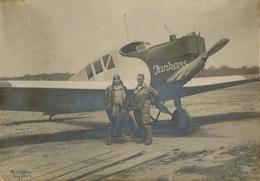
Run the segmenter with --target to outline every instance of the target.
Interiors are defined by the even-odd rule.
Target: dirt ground
[[[219,180],[260,180],[260,82],[243,85],[184,98],[183,105],[192,118],[193,130],[184,135],[174,133],[172,125],[167,115],[162,115],[157,123],[153,123],[153,143],[150,147],[138,144],[130,140],[124,144],[118,144],[106,145],[107,130],[105,125],[107,121],[105,114],[102,112],[55,116],[53,120],[48,120],[40,113],[0,111],[0,180],[71,180],[67,177],[76,178],[73,169],[78,164],[93,157],[98,158],[89,165],[95,169],[95,164],[112,163],[120,157],[135,152],[141,151],[144,155],[164,153],[162,157],[145,162],[111,175],[102,178],[101,180],[183,180],[204,181]],[[132,164],[126,161],[118,163],[122,167]],[[105,167],[98,167],[100,172],[109,168],[109,164]],[[172,101],[166,104],[173,110]],[[87,172],[77,169],[79,175]],[[111,169],[119,169],[116,163]],[[80,180],[89,180],[83,176]],[[113,155],[109,158],[103,154]],[[50,178],[50,174],[57,175]]]

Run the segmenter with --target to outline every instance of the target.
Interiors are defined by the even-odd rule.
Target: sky
[[[258,56],[257,6],[257,0],[144,0],[26,0],[2,0],[0,3],[0,77],[6,76],[19,76],[27,74],[66,72],[74,73],[81,69],[89,62],[94,60],[98,57],[115,48],[118,48],[130,41],[140,40],[149,42],[153,45],[159,44],[168,41],[169,33],[165,30],[164,25],[167,24],[168,28],[179,37],[183,36],[194,31],[199,32],[205,38],[207,49],[221,38],[229,38],[230,42],[227,46],[208,60],[206,67],[213,66],[217,67],[224,65],[232,67],[251,66],[259,65]],[[127,13],[127,22],[129,37],[127,41],[123,14]]]

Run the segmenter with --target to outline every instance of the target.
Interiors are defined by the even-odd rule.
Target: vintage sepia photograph
[[[260,75],[259,70],[260,16],[260,2],[255,0],[66,0],[0,0],[0,181],[65,181],[102,180],[193,181],[260,181]]]

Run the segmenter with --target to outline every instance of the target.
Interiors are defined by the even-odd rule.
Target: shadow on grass
[[[15,136],[3,138],[0,139],[0,148],[6,148],[25,145],[46,143],[53,142],[61,142],[77,140],[81,140],[94,139],[96,140],[105,139],[107,135],[107,128],[106,123],[100,123],[88,122],[81,120],[71,120],[71,117],[70,120],[66,119],[48,120],[38,120],[42,123],[47,122],[53,122],[63,124],[77,125],[79,126],[88,127],[88,129],[84,130],[65,131],[61,132],[41,134],[29,135],[19,136]],[[197,117],[192,118],[192,128],[185,133],[184,135],[190,135],[197,132],[200,126],[204,125],[224,122],[231,121],[248,121],[248,119],[253,118],[260,117],[260,112],[233,112],[231,113],[214,115]],[[177,136],[184,136],[180,132],[175,130],[171,120],[162,120],[153,123],[153,134],[156,136],[172,137]],[[36,120],[29,121],[19,122],[19,124],[26,124],[35,123]]]

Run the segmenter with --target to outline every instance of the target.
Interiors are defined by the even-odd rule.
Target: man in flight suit
[[[151,105],[153,105],[159,97],[159,93],[156,90],[149,86],[144,83],[144,74],[138,74],[137,76],[137,80],[138,84],[134,90],[133,99],[133,103],[132,103],[134,114],[138,124],[139,130],[141,134],[141,140],[137,142],[140,143],[144,143],[144,145],[151,145],[152,143],[152,137],[151,120],[150,122],[151,116],[150,109]]]
[[[124,119],[127,114],[126,109],[127,111],[127,89],[123,84],[118,74],[113,75],[113,81],[112,85],[108,86],[105,91],[104,103],[105,103],[106,108],[106,112],[111,124],[112,124],[112,134],[114,138],[115,136],[115,142],[120,143],[124,143],[124,139],[122,137],[122,127]],[[112,143],[107,143],[110,144]]]

